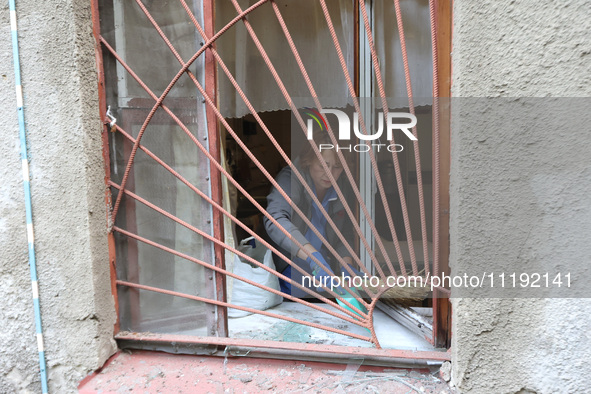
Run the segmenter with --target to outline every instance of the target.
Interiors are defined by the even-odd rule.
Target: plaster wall
[[[103,194],[104,189],[93,42],[88,1],[42,2],[19,0],[17,7],[29,150],[41,302],[51,392],[72,392],[86,373],[99,367],[116,348],[111,338],[115,319],[109,280]],[[529,258],[552,259],[554,250],[586,262],[590,254],[581,235],[590,234],[591,178],[583,148],[586,142],[553,135],[536,136],[537,144],[527,145],[528,161],[523,159],[522,151],[502,133],[479,143],[462,125],[462,119],[454,118],[452,126],[451,219],[451,263],[454,270],[470,264],[483,264],[502,247],[506,256],[518,256],[520,240],[530,252],[547,251]],[[454,0],[453,96],[591,96],[591,46],[587,35],[591,27],[590,1],[480,1]],[[590,376],[588,323],[591,307],[589,300],[555,299],[484,300],[454,299],[453,304],[453,383],[465,392],[584,392],[587,388],[585,377]],[[0,79],[0,101],[4,130],[0,135],[0,245],[0,290],[2,331],[0,335],[0,392],[38,392],[40,388],[27,257],[22,184],[7,3],[0,6]],[[532,177],[518,177],[533,171],[548,175],[548,188],[532,183]],[[497,217],[520,214],[508,230]],[[560,149],[550,155],[541,143],[547,139]],[[526,147],[527,134],[516,143]]]
[[[17,6],[26,122],[28,137],[33,214],[41,304],[50,392],[61,393],[74,392],[79,382],[88,372],[100,367],[114,351],[116,346],[112,338],[115,315],[110,289],[104,197],[103,162],[101,154],[101,126],[98,115],[98,96],[91,21],[90,2],[69,0],[54,2],[19,0]],[[0,323],[0,393],[41,392],[26,239],[24,196],[22,181],[8,5],[7,0],[0,5],[0,102],[3,129],[0,135],[0,274]]]
[[[554,133],[522,123],[516,117],[514,130],[483,125],[478,129],[471,127],[477,120],[459,109],[452,110],[452,124],[450,237],[452,273],[476,266],[484,271],[492,263],[544,264],[564,271],[572,264],[589,265],[591,230],[591,165],[588,152],[590,143],[588,101],[567,115],[582,118],[580,130],[557,128]],[[482,1],[454,0],[454,10],[452,96],[460,97],[589,97],[591,93],[591,2],[585,0],[561,1],[544,0],[528,1],[488,0]],[[590,327],[591,299],[465,299],[453,299],[452,382],[463,392],[486,393],[494,392],[519,393],[589,392],[591,345]],[[551,123],[553,117],[547,113],[540,116]]]

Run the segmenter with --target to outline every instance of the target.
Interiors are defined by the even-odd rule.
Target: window
[[[277,275],[289,283],[286,266],[299,281],[297,257],[321,264],[316,258],[284,254],[268,226],[295,240],[266,209],[270,190],[284,190],[275,178],[282,168],[291,164],[292,182],[299,181],[317,207],[321,201],[316,190],[304,186],[305,173],[295,163],[302,145],[320,158],[318,148],[307,148],[305,117],[316,119],[328,107],[348,115],[356,112],[367,134],[388,122],[387,112],[410,113],[417,118],[416,143],[402,133],[396,136],[401,152],[375,147],[365,154],[354,154],[348,162],[334,150],[335,163],[341,172],[326,190],[336,193],[323,212],[318,208],[318,220],[326,222],[314,237],[329,256],[331,270],[354,273],[341,266],[347,261],[358,271],[379,277],[414,275],[426,277],[443,251],[437,245],[447,225],[434,221],[432,194],[446,188],[434,180],[441,165],[433,164],[431,129],[433,108],[430,3],[426,0],[396,1],[184,1],[174,2],[99,0],[100,27],[95,23],[101,54],[104,110],[110,109],[104,136],[112,227],[111,239],[115,257],[120,339],[133,338],[133,333],[150,332],[152,340],[168,341],[172,335],[189,343],[234,344],[244,339],[264,339],[269,347],[301,342],[363,347],[371,354],[371,347],[423,349],[433,358],[444,359],[448,356],[431,352],[436,339],[426,329],[432,304],[448,305],[446,300],[431,302],[426,296],[413,294],[419,309],[409,309],[393,301],[388,304],[379,288],[365,285],[353,290],[303,289],[291,282],[292,295],[277,287]],[[392,315],[422,329],[420,335],[432,336],[422,345],[400,342],[401,337],[414,335],[392,321]],[[313,219],[287,193],[284,197],[294,218],[298,215],[310,231]],[[447,27],[449,7],[440,3],[432,11]],[[261,304],[289,299],[274,308],[255,307],[254,293],[262,297]],[[328,135],[338,128],[335,118],[323,113]],[[351,232],[335,224],[337,215],[347,218]],[[334,199],[344,206],[335,217],[329,213]],[[400,331],[397,343],[388,343],[388,337],[394,328]],[[402,19],[404,34],[400,36],[396,16]],[[444,328],[436,314],[435,329]],[[401,56],[401,42],[406,44],[405,57]],[[394,142],[381,137],[378,144]],[[347,251],[348,260],[336,250]],[[407,71],[414,77],[407,83]]]

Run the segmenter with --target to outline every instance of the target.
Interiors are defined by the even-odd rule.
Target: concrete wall
[[[589,265],[591,230],[591,163],[587,149],[591,144],[587,118],[586,130],[559,129],[552,133],[522,124],[516,125],[517,131],[483,126],[476,130],[469,115],[455,111],[452,127],[451,216],[451,270],[461,271],[476,266],[484,270],[490,264],[504,264],[499,259],[516,263],[543,264],[565,270],[572,264]],[[466,97],[578,97],[591,95],[591,2],[583,0],[565,1],[482,1],[454,0],[453,62],[453,96]],[[463,392],[487,393],[494,392],[588,392],[589,386],[591,346],[590,333],[591,299],[453,299],[453,363],[452,382]],[[589,118],[589,100],[585,109],[579,108],[578,116]]]
[[[95,62],[89,1],[64,0],[57,2],[22,0],[17,3],[26,120],[29,138],[32,194],[41,306],[51,393],[73,392],[81,379],[90,371],[99,367],[114,352],[115,344],[111,338],[115,319],[109,279],[104,194],[103,169]],[[0,392],[41,392],[27,251],[24,199],[21,170],[8,5],[6,0],[0,6],[0,105],[2,109],[3,129],[0,135],[0,254],[0,312],[2,329],[0,333]]]
[[[100,366],[115,349],[111,334],[115,319],[109,281],[103,195],[103,174],[93,46],[89,2],[69,0],[50,2],[19,0],[18,7],[21,53],[31,165],[31,177],[41,300],[51,392],[70,392],[88,372]],[[528,134],[512,144],[503,132],[479,142],[459,119],[454,119],[452,153],[451,265],[456,269],[485,262],[502,248],[505,256],[519,256],[519,244],[526,244],[533,260],[557,258],[550,250],[582,259],[587,257],[581,234],[589,234],[589,200],[591,181],[581,147],[588,141],[566,141],[555,135],[537,136],[538,142],[548,137],[559,150],[551,154],[540,144],[527,144]],[[454,0],[453,96],[591,96],[591,72],[588,34],[591,18],[589,1],[480,1]],[[589,349],[590,300],[483,300],[457,299],[453,301],[453,383],[465,392],[582,392],[587,389]],[[0,30],[4,39],[0,41],[0,106],[5,127],[0,136],[0,245],[0,297],[3,301],[0,340],[0,392],[40,391],[26,246],[26,237],[7,3],[0,5]],[[531,177],[516,176],[533,171],[549,176],[551,187],[534,187]],[[499,223],[498,216],[518,216],[510,229]],[[529,231],[533,228],[550,228],[557,232]],[[523,146],[532,160],[523,160]]]

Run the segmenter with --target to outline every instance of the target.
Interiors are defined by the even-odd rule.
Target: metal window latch
[[[106,114],[106,117],[111,121],[108,123],[111,132],[115,132],[116,130],[116,123],[117,119],[112,115],[110,106],[108,106]]]

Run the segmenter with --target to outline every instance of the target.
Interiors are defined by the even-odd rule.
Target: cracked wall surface
[[[570,264],[589,264],[591,231],[591,165],[588,152],[590,143],[588,101],[585,110],[580,108],[569,116],[588,117],[581,124],[588,129],[567,130],[559,128],[553,133],[534,129],[527,124],[517,124],[515,130],[485,126],[477,131],[469,126],[477,122],[471,115],[452,110],[452,124],[450,238],[452,272],[476,267],[485,271],[492,263],[541,264],[567,270]],[[583,0],[565,1],[480,1],[454,0],[454,10],[452,96],[460,97],[589,97],[591,93],[591,2]],[[591,344],[591,299],[453,299],[453,361],[452,382],[463,392],[486,393],[495,392],[522,393],[587,392],[589,387]]]
[[[81,379],[104,362],[116,350],[112,337],[115,314],[110,288],[105,213],[101,129],[98,113],[97,75],[95,65],[90,6],[88,1],[41,2],[29,0],[17,1],[17,10],[30,170],[33,215],[40,294],[50,392],[74,392]],[[24,197],[22,182],[8,1],[0,5],[0,30],[3,38],[0,42],[0,104],[4,128],[0,135],[0,211],[0,290],[2,331],[0,335],[0,393],[41,392],[27,249]]]

